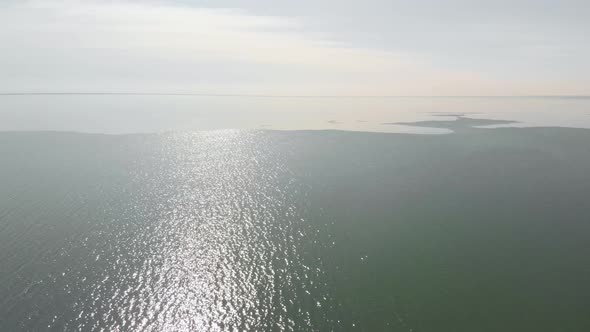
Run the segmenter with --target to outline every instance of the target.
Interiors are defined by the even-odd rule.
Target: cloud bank
[[[328,36],[306,29],[305,22],[294,17],[257,15],[237,8],[203,8],[157,1],[146,2],[130,1],[78,1],[56,0],[11,2],[0,5],[0,73],[0,92],[131,92],[306,95],[504,95],[527,94],[580,94],[587,92],[579,82],[559,82],[522,79],[501,80],[474,70],[468,71],[442,67],[426,57],[408,51],[363,47],[341,42],[343,36]]]

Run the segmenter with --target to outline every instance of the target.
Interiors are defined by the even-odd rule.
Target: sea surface
[[[23,127],[0,133],[0,331],[459,331],[590,331],[590,129],[566,127],[573,120],[562,113],[562,123],[513,127],[517,118],[456,113],[447,108],[405,119],[394,114],[372,122],[389,129],[387,123],[419,129],[429,128],[440,135],[342,130],[278,130],[263,128],[211,130],[175,130],[140,133],[129,126],[117,133],[99,133],[101,123],[68,123],[74,132],[21,118]],[[582,120],[588,101],[550,100],[549,104],[571,103]],[[0,117],[12,121],[22,115],[4,111]]]
[[[302,130],[343,130],[348,131],[435,134],[450,133],[448,129],[410,126],[402,123],[438,120],[452,120],[457,115],[464,115],[477,119],[492,119],[513,122],[496,125],[506,127],[547,127],[590,128],[590,97],[342,97],[318,96],[314,97],[256,96],[161,95],[157,94],[44,94],[0,95],[0,131],[66,131],[115,134],[192,131],[231,129]]]

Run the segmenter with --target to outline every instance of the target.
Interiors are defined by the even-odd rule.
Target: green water
[[[454,122],[436,124],[457,131],[447,135],[417,135],[322,131],[214,131],[197,133],[110,135],[40,132],[0,133],[0,331],[283,331],[590,331],[590,131],[585,129],[535,128],[475,129],[467,118]]]

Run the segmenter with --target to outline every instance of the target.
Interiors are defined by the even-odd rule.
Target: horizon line
[[[207,97],[234,97],[257,98],[535,98],[590,99],[590,95],[303,95],[259,94],[250,94],[230,93],[226,94],[220,93],[168,93],[156,92],[152,93],[148,92],[0,92],[0,96],[78,96],[110,96],[184,96]]]

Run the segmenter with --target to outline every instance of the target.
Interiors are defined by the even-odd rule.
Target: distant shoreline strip
[[[0,92],[0,96],[183,96],[206,97],[230,97],[253,98],[346,98],[436,98],[447,99],[458,98],[478,98],[482,99],[487,98],[526,99],[528,98],[551,99],[590,99],[590,96],[578,95],[532,95],[504,96],[500,95],[496,96],[492,95],[472,96],[465,96],[455,95],[451,96],[423,95],[353,95],[349,96],[341,95],[283,95],[261,94],[228,94],[206,93],[158,93],[136,92],[10,92],[4,93]]]

